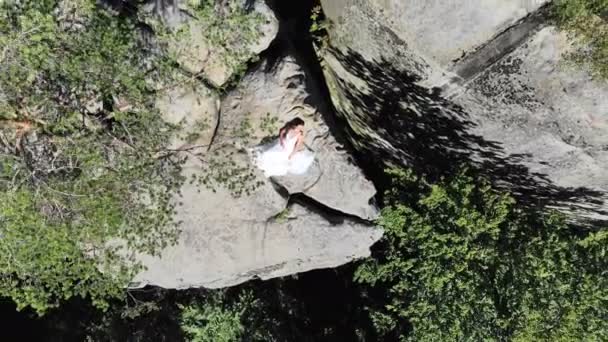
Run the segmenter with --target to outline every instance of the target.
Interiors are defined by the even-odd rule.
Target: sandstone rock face
[[[471,132],[500,142],[507,153],[522,156],[521,163],[529,168],[531,173],[542,175],[555,186],[564,189],[579,189],[587,193],[578,203],[565,200],[569,205],[568,211],[578,208],[579,213],[593,219],[606,219],[608,192],[608,124],[608,82],[594,81],[586,71],[566,66],[563,59],[564,53],[570,48],[566,34],[559,32],[553,27],[546,27],[531,35],[526,44],[507,55],[497,64],[485,70],[467,85],[466,91],[453,97],[454,101],[469,108],[478,124]],[[603,202],[593,210],[592,200]]]
[[[238,127],[247,119],[254,131],[249,139],[250,143],[258,144],[271,138],[276,138],[281,125],[297,116],[305,120],[306,132],[305,144],[316,154],[316,163],[307,175],[273,178],[273,182],[285,188],[290,194],[301,193],[335,210],[365,219],[374,219],[377,215],[376,209],[369,203],[376,191],[372,183],[366,179],[361,170],[353,164],[348,154],[331,134],[320,111],[325,109],[313,106],[308,103],[319,103],[320,99],[315,95],[310,93],[305,84],[306,76],[293,57],[287,56],[272,66],[273,72],[267,74],[268,65],[264,62],[253,72],[248,75],[241,81],[240,86],[226,97],[222,105],[222,120],[218,134],[218,142],[225,136],[231,136],[231,127]],[[266,124],[271,121],[276,122],[275,126]]]
[[[473,51],[527,15],[545,4],[549,0],[513,0],[459,1],[444,0],[414,1],[386,0],[384,1],[370,1],[370,6],[379,17],[385,19],[381,22],[394,31],[415,50],[426,59],[432,60],[444,67],[449,65],[463,56]]]
[[[219,96],[202,85],[183,84],[173,87],[171,87],[162,92],[157,99],[156,106],[159,110],[165,121],[182,128],[169,144],[169,148],[174,149],[183,148],[191,146],[202,146],[207,147],[210,145],[213,134],[219,118]]]
[[[183,205],[179,210],[179,217],[183,220],[181,236],[178,245],[166,249],[160,257],[146,257],[142,260],[149,269],[135,277],[133,286],[154,285],[166,288],[190,288],[195,287],[218,288],[235,285],[256,277],[263,279],[289,275],[314,269],[339,266],[352,260],[369,255],[369,246],[380,238],[382,231],[349,221],[338,224],[330,223],[321,215],[294,203],[279,220],[272,217],[285,209],[286,201],[268,183],[253,194],[236,200],[227,192],[221,190],[215,193],[204,188],[199,194],[194,187],[183,188]],[[193,166],[193,172],[201,171]]]
[[[178,27],[184,31],[178,39],[171,39],[169,47],[170,53],[175,56],[176,60],[183,69],[193,74],[200,74],[205,68],[209,68],[209,60],[211,52],[213,48],[205,37],[202,25],[195,20],[191,19]]]
[[[467,1],[450,6],[449,1],[382,1],[329,0],[321,2],[332,24],[330,31],[330,49],[323,54],[324,70],[336,110],[350,123],[354,145],[384,159],[415,167],[434,174],[448,173],[462,163],[475,163],[497,184],[513,192],[522,203],[532,206],[545,204],[569,213],[573,221],[584,222],[608,219],[608,153],[606,149],[608,136],[608,84],[592,79],[585,70],[568,67],[563,58],[571,47],[565,34],[550,26],[546,18],[545,1]]]
[[[348,158],[321,119],[318,112],[323,106],[307,90],[307,76],[293,58],[285,57],[273,64],[263,62],[243,79],[239,86],[223,98],[210,147],[196,147],[188,150],[184,176],[195,181],[184,185],[175,201],[179,202],[176,219],[182,222],[178,244],[167,248],[158,256],[141,256],[140,260],[148,268],[133,279],[130,287],[141,287],[147,284],[176,289],[196,287],[217,288],[235,285],[253,278],[267,279],[320,268],[335,267],[370,254],[369,247],[382,236],[382,231],[362,221],[377,216],[376,208],[368,203],[375,193],[374,187]],[[248,149],[277,135],[279,125],[296,115],[305,118],[308,132],[307,144],[317,155],[318,162],[306,175],[267,179],[253,165]],[[168,120],[178,121],[204,116],[213,111],[214,94],[200,90],[176,89],[175,96],[160,99],[158,105]],[[314,201],[293,200],[293,193],[300,193]]]

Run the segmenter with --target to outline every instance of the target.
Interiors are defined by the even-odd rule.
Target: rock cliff
[[[608,84],[604,81],[594,80],[586,70],[567,65],[564,61],[571,46],[567,35],[553,26],[548,18],[546,1],[417,1],[322,0],[323,9],[330,22],[328,48],[322,51],[325,75],[337,113],[349,123],[352,141],[363,152],[378,155],[385,160],[414,167],[434,175],[448,173],[463,164],[474,164],[496,184],[514,193],[522,203],[530,206],[548,205],[569,213],[570,218],[579,222],[605,221],[608,217],[608,149]]]

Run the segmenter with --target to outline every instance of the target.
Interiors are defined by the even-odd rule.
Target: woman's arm
[[[285,128],[281,128],[279,132],[279,141],[281,146],[284,147],[284,146],[285,130],[286,132]]]
[[[291,159],[292,156],[301,149],[304,144],[304,132],[302,131],[300,131],[295,145],[293,150],[289,156],[288,159]]]

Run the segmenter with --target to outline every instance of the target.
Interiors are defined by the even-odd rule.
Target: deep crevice
[[[291,2],[280,0],[265,0],[269,7],[275,12],[280,24],[278,36],[272,44],[272,48],[267,49],[261,56],[269,61],[267,68],[271,69],[273,64],[287,54],[292,54],[307,76],[306,83],[306,88],[310,96],[309,103],[318,108],[323,120],[336,140],[352,157],[353,164],[360,168],[367,179],[373,182],[378,191],[375,197],[371,199],[372,204],[381,203],[383,191],[389,186],[384,177],[384,168],[377,163],[364,152],[355,149],[351,142],[347,137],[350,125],[346,119],[336,114],[324,73],[314,45],[314,38],[309,29],[312,22],[310,16],[314,7],[320,6],[319,0],[304,0]],[[325,18],[321,12],[319,20]]]
[[[341,224],[348,221],[365,225],[373,226],[373,221],[370,221],[351,214],[346,213],[331,207],[303,193],[295,193],[290,195],[289,203],[297,203],[318,214],[334,225]]]
[[[317,108],[334,139],[352,156],[351,162],[363,171],[364,175],[378,187],[382,172],[367,158],[355,149],[347,138],[345,128],[349,126],[348,122],[335,114],[335,110],[315,46],[314,38],[309,29],[312,22],[310,16],[314,7],[320,5],[319,0],[311,0],[292,2],[288,2],[280,0],[266,0],[266,4],[273,10],[279,22],[279,30],[277,36],[267,49],[261,53],[257,62],[250,64],[248,70],[256,70],[264,62],[264,72],[271,72],[282,59],[289,55],[295,58],[296,62],[301,66],[306,77],[305,86],[309,96],[306,103],[312,107]],[[303,193],[290,194],[280,184],[272,183],[282,195],[289,194],[289,204],[298,203],[326,218],[330,222],[335,224],[342,223],[345,219],[371,226],[373,222],[354,215],[342,212],[311,198]],[[378,202],[381,196],[379,191],[377,195],[370,200],[372,205]]]

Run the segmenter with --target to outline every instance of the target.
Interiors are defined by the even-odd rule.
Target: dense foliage
[[[173,205],[170,199],[183,181],[179,171],[184,159],[163,148],[176,128],[164,123],[154,106],[155,90],[186,82],[199,82],[193,78],[179,77],[167,40],[176,38],[157,17],[151,18],[148,12],[136,10],[139,2],[134,1],[112,8],[109,3],[92,0],[0,1],[0,148],[0,235],[0,295],[12,298],[20,309],[29,306],[41,313],[73,296],[88,297],[99,307],[107,307],[106,299],[123,294],[122,288],[139,268],[134,257],[137,253],[155,253],[175,240],[177,231],[172,219]],[[261,15],[245,10],[239,1],[188,1],[190,13],[198,19],[194,25],[202,25],[203,37],[228,67],[242,74],[247,61],[252,58],[249,47],[260,34]],[[212,164],[214,175],[223,171],[226,166]],[[154,36],[140,20],[153,22]]]
[[[135,23],[126,17],[97,6],[95,0],[60,1],[56,0],[0,2],[0,185],[0,296],[10,296],[20,308],[31,306],[40,313],[64,300],[75,296],[90,297],[95,304],[104,308],[106,298],[118,295],[137,267],[130,261],[134,252],[154,253],[175,238],[170,195],[179,183],[179,161],[163,151],[163,144],[172,130],[163,123],[151,103],[152,93],[146,84],[146,74],[153,68],[164,67],[163,59],[146,52],[145,46],[138,37]]]
[[[580,40],[583,46],[571,56],[574,61],[581,64],[589,65],[595,74],[603,78],[608,78],[608,0],[557,0],[554,4],[554,12],[560,26],[574,33]]]
[[[183,331],[189,340],[195,342],[227,342],[239,340],[243,337],[244,328],[241,322],[248,306],[248,299],[244,298],[235,305],[222,305],[223,298],[218,295],[208,297],[198,303],[194,303],[187,306],[182,306],[181,322]]]
[[[606,274],[607,231],[589,231],[568,226],[559,215],[523,212],[510,196],[495,191],[486,183],[477,181],[465,172],[450,180],[430,185],[409,171],[390,171],[395,187],[387,193],[387,201],[379,223],[386,230],[383,247],[374,257],[360,266],[355,275],[357,281],[366,285],[375,295],[368,308],[376,330],[382,336],[416,341],[455,340],[604,340],[608,338],[608,278]]]
[[[303,339],[310,339],[297,325],[296,321],[306,321],[306,315],[294,312],[299,309],[295,298],[285,292],[281,281],[274,281],[271,286],[265,286],[261,284],[248,284],[228,290],[214,290],[190,299],[183,304],[178,304],[181,313],[179,322],[179,326],[184,335],[184,340],[196,342],[216,342],[246,341],[257,342],[282,341],[293,341]]]
[[[231,0],[226,1],[204,0],[188,1],[188,4],[198,21],[198,24],[202,25],[202,31],[205,38],[213,47],[214,53],[220,55],[221,60],[235,73],[235,78],[240,78],[244,73],[246,68],[246,64],[249,60],[258,58],[251,52],[250,47],[261,36],[260,27],[264,19],[258,12],[252,11],[247,11],[242,2]]]

